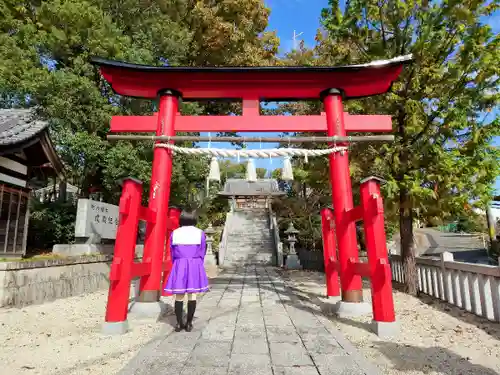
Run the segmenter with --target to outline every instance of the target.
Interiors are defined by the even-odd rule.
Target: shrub
[[[50,202],[42,203],[36,200],[31,200],[30,217],[28,235],[28,248],[33,249],[51,249],[54,244],[61,243],[59,244],[72,243],[74,240],[74,229],[76,217],[76,203],[72,202]]]

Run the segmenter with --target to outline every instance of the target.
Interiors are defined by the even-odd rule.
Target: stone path
[[[378,375],[379,371],[367,362],[341,334],[325,322],[326,318],[318,311],[308,308],[308,302],[295,295],[291,288],[273,269],[259,266],[249,266],[238,270],[226,271],[212,281],[212,290],[199,302],[192,332],[170,333],[163,338],[153,341],[141,350],[122,371],[120,375],[172,374],[191,375],[318,375]]]

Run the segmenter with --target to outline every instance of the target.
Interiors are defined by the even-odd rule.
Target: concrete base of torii
[[[121,335],[127,333],[129,329],[129,325],[127,320],[126,320],[122,322],[104,322],[101,332],[106,335]]]
[[[372,307],[370,303],[364,302],[352,302],[338,301],[333,308],[333,310],[337,316],[342,317],[340,318],[357,317],[367,315],[372,313]]]

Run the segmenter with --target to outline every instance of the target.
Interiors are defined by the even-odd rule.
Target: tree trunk
[[[404,271],[405,291],[411,295],[417,295],[418,291],[417,285],[418,285],[414,247],[413,224],[413,210],[411,206],[411,200],[407,190],[402,189],[400,192],[400,243],[403,267]]]

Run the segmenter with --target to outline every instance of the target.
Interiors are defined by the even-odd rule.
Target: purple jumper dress
[[[165,288],[166,292],[174,294],[195,293],[206,292],[209,288],[208,280],[204,266],[204,260],[206,249],[205,233],[201,230],[193,226],[184,226],[174,230],[171,235],[170,242],[173,264],[171,272]]]

